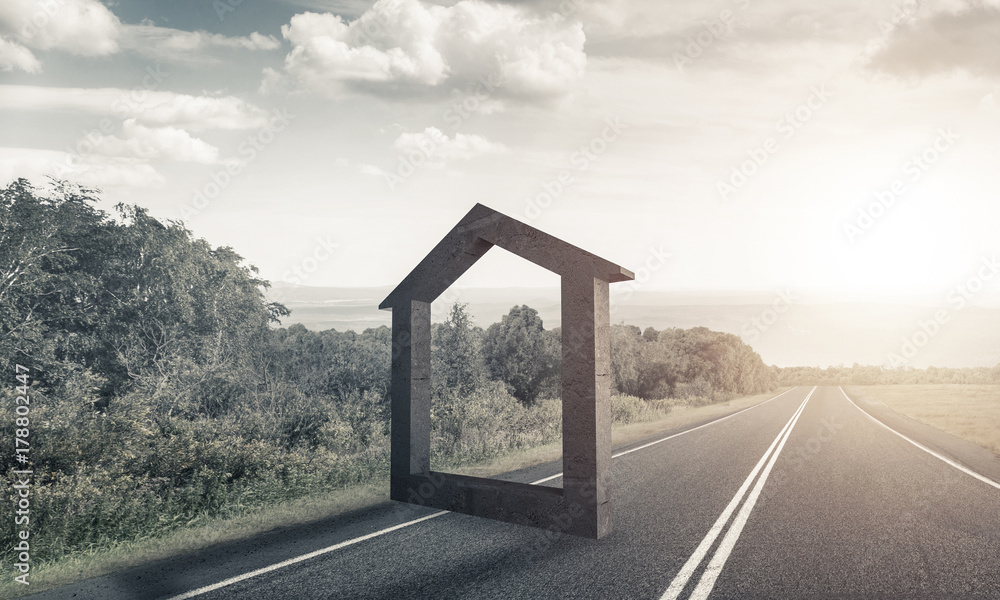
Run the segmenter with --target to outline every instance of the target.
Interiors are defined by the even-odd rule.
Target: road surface
[[[1000,598],[1000,460],[986,451],[881,407],[850,400],[840,387],[797,387],[759,405],[692,429],[670,432],[617,450],[613,470],[614,532],[599,541],[555,535],[539,530],[391,502],[314,525],[291,528],[32,596],[41,600],[93,598],[235,599],[312,598],[388,599],[417,598],[591,598],[598,599],[721,598]],[[558,462],[510,474],[516,480],[559,486]]]

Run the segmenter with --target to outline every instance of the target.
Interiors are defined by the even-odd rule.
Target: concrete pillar
[[[431,333],[431,311],[429,302],[410,301],[408,306],[396,306],[392,312],[392,336],[391,421],[391,483],[390,496],[392,500],[407,501],[409,494],[407,483],[411,474],[430,472]]]
[[[590,537],[599,538],[611,531],[611,507],[609,494],[611,470],[610,345],[609,287],[607,282],[582,273],[562,276],[562,372],[564,503],[567,507],[582,506]]]

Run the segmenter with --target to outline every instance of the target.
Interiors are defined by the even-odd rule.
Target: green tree
[[[268,283],[256,277],[256,269],[242,265],[242,258],[229,248],[213,248],[177,222],[162,224],[139,207],[119,205],[117,222],[93,206],[98,200],[92,191],[58,182],[46,193],[19,179],[0,192],[0,347],[0,367],[15,361],[28,362],[40,369],[39,380],[47,386],[58,386],[87,371],[97,378],[104,401],[140,383],[160,392],[177,392],[181,381],[187,396],[226,396],[256,385],[255,369],[262,356],[268,325],[288,312],[282,305],[267,303],[262,294]]]
[[[613,389],[622,394],[640,396],[640,363],[642,359],[642,352],[643,338],[638,327],[629,325],[619,324],[611,327],[611,365]]]
[[[456,302],[452,307],[448,317],[445,322],[435,325],[432,330],[432,365],[435,388],[440,393],[447,389],[463,396],[469,396],[484,383],[486,374],[482,351],[483,339],[483,330],[475,326],[471,317],[467,311],[467,305]]]
[[[512,395],[527,406],[533,404],[545,386],[546,380],[558,373],[560,350],[552,336],[546,335],[542,321],[535,309],[523,305],[512,307],[508,314],[502,317],[501,322],[492,324],[486,331],[483,346],[483,352],[487,369],[491,378],[502,381],[510,387]]]
[[[6,373],[14,362],[33,365],[39,372],[35,375],[42,383],[51,384],[82,368],[76,360],[76,354],[87,350],[90,339],[88,334],[97,319],[93,298],[101,289],[94,272],[94,247],[106,246],[109,227],[103,214],[89,205],[93,199],[89,190],[57,183],[51,195],[43,194],[24,179],[18,179],[0,192],[0,367]]]

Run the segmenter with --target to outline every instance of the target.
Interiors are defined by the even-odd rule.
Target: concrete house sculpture
[[[390,498],[394,500],[598,539],[613,530],[609,490],[611,466],[610,341],[609,284],[635,279],[630,271],[478,203],[381,303],[379,309],[392,309],[391,448]],[[561,276],[563,487],[559,488],[430,471],[431,335],[431,303],[495,245]]]

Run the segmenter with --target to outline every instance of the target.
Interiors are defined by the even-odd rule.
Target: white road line
[[[685,563],[661,598],[661,600],[673,600],[679,597],[683,590],[739,504],[753,481],[775,449],[786,435],[816,388],[814,387],[803,402],[782,429],[728,504],[694,552]]]
[[[855,403],[844,391],[842,387],[838,386],[845,398],[860,411],[881,426],[891,432],[907,441],[922,450],[955,468],[981,481],[986,484],[1000,490],[1000,483],[976,472],[953,460],[925,446],[890,427],[870,414]]]
[[[370,539],[422,522],[447,514],[449,511],[441,511],[426,516],[390,527],[346,541],[262,568],[178,595],[169,598],[166,600],[185,600],[270,572],[352,545],[356,543]]]
[[[752,409],[763,405],[782,396],[796,388],[793,387],[765,401],[720,418],[690,429],[668,436],[628,450],[613,454],[612,458],[617,458],[660,443],[720,422]]]
[[[165,600],[185,600],[288,566],[370,539],[446,514],[451,511],[440,511],[435,513],[393,526],[296,557],[206,586],[169,598]],[[702,425],[680,432],[632,449],[612,455],[615,458],[642,449],[722,421],[741,413],[769,402],[795,389],[794,387],[765,401]],[[559,478],[564,473],[559,473],[531,482],[532,486]]]
[[[816,388],[809,393],[790,423],[779,445],[771,456],[767,465],[737,516],[734,520],[703,574],[697,586],[691,595],[689,599],[702,600],[707,599],[711,592],[753,509],[767,479],[774,465],[803,410]]]
[[[712,421],[703,424],[653,441],[634,448],[616,453],[612,455],[613,459],[659,444],[666,441],[720,422],[752,409],[763,405],[774,400],[795,389],[793,387],[767,400]],[[562,476],[562,471],[555,474],[530,483],[535,485],[550,481]]]

